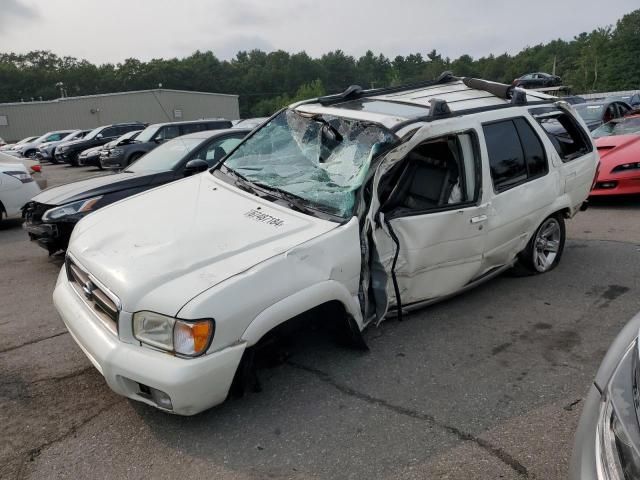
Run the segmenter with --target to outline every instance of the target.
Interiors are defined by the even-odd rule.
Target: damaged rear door
[[[390,305],[413,306],[456,292],[481,274],[482,261],[485,244],[488,205],[482,202],[482,165],[476,125],[456,120],[456,130],[452,130],[453,123],[447,121],[425,126],[406,143],[387,155],[378,168],[374,181],[374,200],[371,213],[372,224],[373,256],[371,291],[375,297],[377,321],[383,317]]]

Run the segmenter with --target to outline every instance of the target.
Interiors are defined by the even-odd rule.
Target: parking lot
[[[250,479],[255,478],[487,478],[565,478],[582,399],[609,344],[626,321],[640,309],[640,222],[636,221],[640,198],[621,201],[601,201],[568,223],[569,238],[561,265],[548,275],[529,277],[502,276],[462,296],[365,331],[370,351],[365,353],[337,346],[329,337],[309,334],[290,348],[283,360],[259,372],[263,389],[193,417],[172,416],[113,394],[68,333],[52,307],[51,295],[62,260],[29,242],[19,222],[5,222],[0,228],[0,422],[3,432],[0,449],[0,478],[177,478],[188,474],[190,478]],[[50,186],[101,173],[97,169],[45,165]]]

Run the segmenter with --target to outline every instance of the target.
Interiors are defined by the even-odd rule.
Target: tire
[[[78,154],[72,154],[69,159],[69,165],[73,167],[77,167],[78,165]]]
[[[124,163],[126,163],[125,167],[127,167],[140,158],[143,154],[137,153],[138,154],[134,154]]]
[[[27,158],[35,158],[37,152],[35,151],[37,150],[29,150],[25,152],[24,157]]]
[[[557,213],[546,218],[537,229],[526,247],[518,256],[517,262],[514,268],[516,274],[529,275],[534,275],[546,273],[554,269],[559,263],[563,252],[566,239],[566,231],[564,219],[561,213]]]

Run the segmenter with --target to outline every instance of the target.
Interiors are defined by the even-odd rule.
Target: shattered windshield
[[[355,193],[362,184],[370,166],[372,158],[395,141],[396,137],[384,128],[374,124],[327,115],[300,113],[290,109],[282,112],[266,124],[228,157],[223,164],[245,179],[259,186],[282,191],[309,202],[313,207],[331,214],[345,218],[352,215],[355,202]]]

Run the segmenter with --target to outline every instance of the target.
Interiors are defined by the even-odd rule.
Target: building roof
[[[186,94],[208,95],[239,98],[237,94],[227,94],[210,92],[190,91],[186,90],[166,89],[159,88],[159,89],[138,90],[132,91],[118,92],[81,96],[75,96],[60,98],[52,100],[15,102],[0,103],[0,106],[27,105],[39,105],[81,100],[104,97],[150,93],[159,93],[166,92]]]

